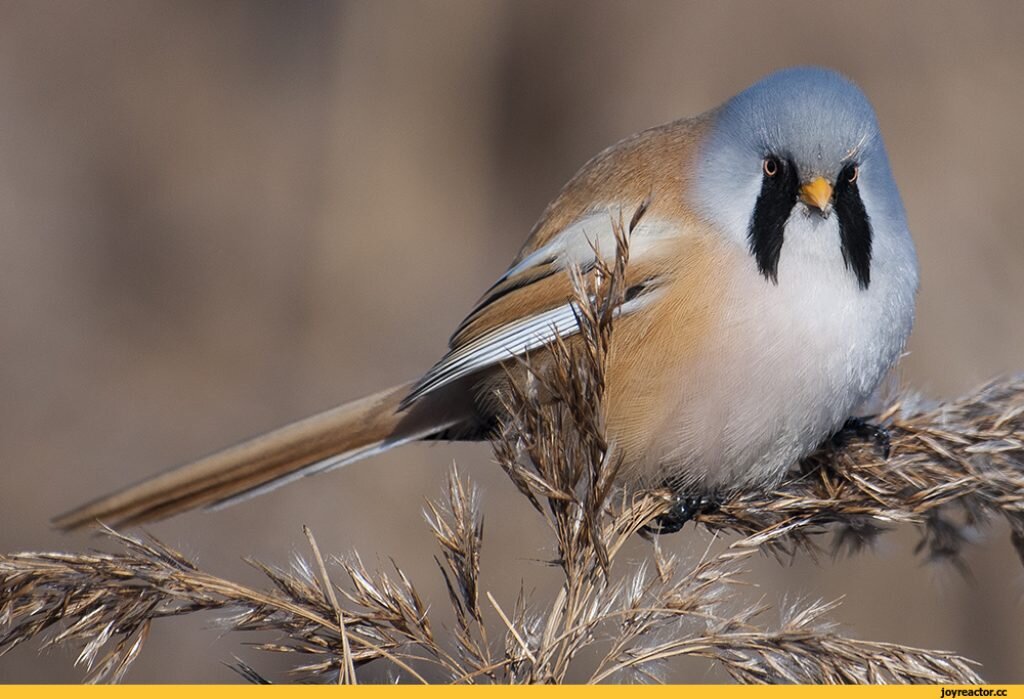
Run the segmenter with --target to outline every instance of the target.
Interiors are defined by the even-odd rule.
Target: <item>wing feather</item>
[[[599,252],[603,258],[615,253],[613,218],[606,213],[592,216],[566,230],[567,240],[558,235],[547,245],[521,260],[492,288],[495,292],[486,296],[453,337],[450,351],[418,381],[402,404],[407,406],[427,394],[461,378],[548,345],[558,337],[567,338],[578,332],[577,308],[572,299],[573,291],[567,270],[572,264],[586,270],[594,267]],[[627,272],[627,300],[618,311],[621,316],[633,313],[654,300],[657,296],[666,265],[658,260],[659,243],[679,232],[655,222],[635,228],[630,243],[630,263]],[[500,284],[532,277],[532,281],[520,284],[511,289],[501,289]],[[534,261],[539,267],[523,266]],[[597,227],[598,221],[604,221],[604,228]]]
[[[587,272],[598,258],[612,256],[616,248],[615,225],[627,224],[630,231],[630,259],[627,271],[628,299],[618,311],[623,315],[632,313],[661,295],[679,264],[678,242],[701,224],[684,205],[694,148],[713,119],[713,112],[692,119],[682,120],[644,131],[608,148],[583,166],[546,210],[512,265],[488,290],[453,335],[449,343],[450,351],[416,384],[401,405],[405,406],[449,383],[548,344],[557,337],[568,337],[579,330],[571,301],[573,293],[566,270],[573,265]]]

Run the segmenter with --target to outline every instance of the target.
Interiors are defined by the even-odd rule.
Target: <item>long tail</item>
[[[333,409],[254,438],[187,465],[176,468],[79,507],[54,519],[56,527],[71,530],[99,522],[111,525],[135,524],[165,518],[197,507],[226,505],[272,489],[303,476],[337,467],[404,443],[437,435],[459,423],[463,417],[450,410],[421,411],[414,408],[399,413],[398,407],[412,385],[402,385]]]

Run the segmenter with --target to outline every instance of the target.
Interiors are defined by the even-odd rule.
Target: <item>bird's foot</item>
[[[685,523],[699,515],[709,513],[718,509],[720,503],[708,496],[690,496],[676,493],[673,498],[669,511],[657,517],[641,529],[642,533],[650,535],[655,534],[671,534],[679,531]]]
[[[863,418],[851,417],[846,421],[841,429],[833,436],[832,441],[835,446],[841,448],[847,445],[851,436],[866,441],[872,441],[884,460],[890,456],[891,441],[889,431],[884,426],[869,422]]]

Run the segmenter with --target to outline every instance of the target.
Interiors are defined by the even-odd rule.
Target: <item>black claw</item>
[[[841,429],[833,437],[833,444],[841,448],[847,445],[850,435],[866,441],[872,441],[884,459],[888,459],[890,454],[891,440],[889,431],[883,426],[869,422],[863,418],[851,417],[846,421]]]
[[[677,494],[673,497],[671,508],[667,513],[660,515],[651,523],[643,527],[641,531],[646,534],[669,534],[677,532],[682,528],[684,524],[698,515],[713,512],[718,508],[718,502],[707,496],[688,496]]]

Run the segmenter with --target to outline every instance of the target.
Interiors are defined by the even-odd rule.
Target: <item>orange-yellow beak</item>
[[[821,211],[825,211],[831,201],[833,190],[832,186],[824,177],[819,177],[814,180],[802,186],[799,193],[800,199],[809,206],[813,206]]]

